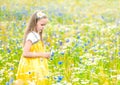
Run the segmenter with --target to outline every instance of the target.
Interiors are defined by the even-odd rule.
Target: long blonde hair
[[[41,12],[42,11],[37,11],[35,12],[34,12],[30,18],[29,22],[25,30],[24,34],[23,43],[23,47],[25,43],[25,39],[26,40],[28,34],[32,31],[35,31],[35,27],[37,23],[37,21],[43,18],[47,18],[47,16],[45,16],[39,19],[38,20],[36,14],[37,12]],[[40,39],[43,43],[42,35],[43,31],[42,31],[38,34],[40,35]]]

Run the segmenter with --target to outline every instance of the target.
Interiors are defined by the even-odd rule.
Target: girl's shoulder
[[[33,42],[31,43],[34,43],[40,40],[40,38],[39,34],[33,31],[29,33],[28,34],[26,40],[26,41],[29,40]]]

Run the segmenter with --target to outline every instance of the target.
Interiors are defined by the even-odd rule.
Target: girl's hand
[[[50,58],[51,53],[49,52],[45,52],[44,55],[45,58]]]

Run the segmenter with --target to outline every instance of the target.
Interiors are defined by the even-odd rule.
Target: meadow
[[[46,49],[46,51],[52,51],[52,56],[50,57],[48,65],[49,65],[50,74],[49,79],[52,85],[120,85],[120,28],[120,0],[3,0],[5,1],[0,0],[0,85],[11,85],[16,79],[16,74],[19,62],[22,52],[22,46],[23,34],[29,19],[32,13],[37,10],[41,10],[46,13],[49,19],[49,22],[44,30],[43,36]]]

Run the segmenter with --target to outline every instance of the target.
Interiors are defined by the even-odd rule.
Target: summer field
[[[46,51],[51,51],[53,56],[49,59],[49,63],[50,76],[48,77],[52,85],[120,85],[120,5],[120,0],[0,0],[0,85],[13,85],[13,83],[16,79],[16,74],[19,62],[22,52],[22,45],[23,35],[25,28],[32,13],[37,10],[41,10],[46,13],[49,19],[49,22],[44,30],[43,36],[44,40],[44,43],[46,47]]]

